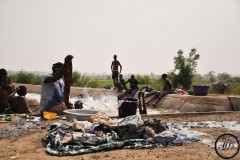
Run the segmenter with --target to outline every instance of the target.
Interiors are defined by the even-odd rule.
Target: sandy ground
[[[48,127],[37,132],[29,133],[26,134],[17,139],[0,139],[0,160],[14,159],[35,160],[66,160],[70,159],[91,160],[89,159],[104,160],[116,159],[119,160],[144,160],[148,159],[152,160],[157,159],[182,160],[180,159],[195,160],[222,160],[215,152],[214,148],[200,142],[196,142],[185,144],[181,146],[169,146],[165,148],[139,149],[125,149],[109,151],[87,154],[76,156],[60,157],[48,155],[46,152],[46,147],[41,143],[41,138],[48,133]],[[174,122],[213,121],[240,121],[240,112],[231,112],[227,113],[206,113],[202,114],[198,113],[192,114],[171,114],[165,115],[147,116],[143,116],[144,119],[153,119],[151,118],[159,119],[164,122]],[[215,142],[218,136],[224,133],[231,133],[237,136],[240,135],[240,131],[235,131],[222,128],[193,128],[191,129],[209,134],[206,136],[202,136],[197,138],[203,139],[207,138]],[[30,92],[35,93],[39,93],[40,86],[27,85],[27,87]],[[82,89],[75,88],[71,90],[71,95],[76,96]],[[11,122],[0,122],[0,128],[2,128],[11,125]],[[106,92],[101,90],[95,89],[92,94],[98,95]],[[240,159],[240,153],[233,159],[235,160]]]
[[[188,160],[192,159],[207,160],[205,159],[214,160],[212,159],[218,160],[222,159],[215,152],[214,148],[200,142],[196,142],[185,144],[181,146],[169,146],[165,148],[141,149],[123,149],[119,150],[107,151],[96,153],[87,154],[76,156],[60,157],[48,155],[45,151],[45,148],[41,141],[41,139],[44,135],[48,133],[47,128],[34,133],[29,133],[15,140],[7,139],[0,139],[0,145],[1,143],[0,152],[0,159],[23,159],[40,160],[44,159],[48,160],[61,159],[65,160],[70,159],[78,159],[82,160],[95,159],[103,160],[114,159],[124,160],[129,159],[137,159],[141,160],[152,159],[167,159],[171,160],[188,159]],[[220,121],[240,121],[240,112],[232,112],[230,113],[201,114],[175,115],[170,115],[161,116],[163,115],[153,116],[144,116],[144,119],[148,119],[155,118],[159,119],[165,122],[179,122],[186,121],[190,122],[195,121],[213,121],[211,120]],[[208,134],[208,136],[199,137],[200,139],[207,138],[215,141],[218,136],[224,133],[231,133],[237,136],[240,135],[240,131],[234,131],[222,128],[193,128],[192,130],[200,131]],[[0,123],[0,128],[10,125],[9,121],[8,123]],[[234,159],[240,159],[240,153]]]

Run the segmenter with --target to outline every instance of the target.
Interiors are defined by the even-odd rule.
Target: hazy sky
[[[240,75],[240,0],[0,0],[0,68],[18,71],[22,70],[51,72],[51,68],[52,64],[59,61],[63,62],[66,55],[71,54],[74,56],[73,63],[74,70],[82,72],[111,74],[110,66],[113,59],[113,54],[118,54],[118,59],[123,67],[123,74],[131,73],[156,74],[160,74],[171,71],[174,66],[173,57],[177,55],[177,50],[182,49],[186,55],[190,52],[191,48],[195,47],[200,55],[197,68],[197,73],[201,74],[205,74],[212,70],[219,74],[225,72],[236,75]]]

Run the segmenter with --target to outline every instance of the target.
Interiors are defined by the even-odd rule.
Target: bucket
[[[209,86],[192,86],[194,95],[199,96],[206,96],[208,94]]]
[[[138,99],[134,98],[125,98],[125,100],[121,105],[118,110],[119,112],[119,117],[122,118],[132,115],[135,115],[137,110],[138,102],[139,102]]]

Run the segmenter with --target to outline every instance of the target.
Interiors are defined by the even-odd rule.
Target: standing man
[[[60,62],[56,63],[52,65],[52,74],[45,75],[42,80],[41,87],[41,91],[40,110],[41,114],[45,111],[53,112],[59,114],[63,114],[63,111],[67,109],[67,106],[63,103],[64,101],[64,82],[62,78],[65,73],[66,73],[68,68],[67,69],[68,64],[72,62],[73,56],[71,55],[67,55],[69,56],[66,56],[64,64]]]
[[[118,82],[118,76],[121,72],[122,71],[122,67],[120,63],[117,59],[117,55],[114,55],[114,61],[112,61],[111,67],[112,73],[112,77],[114,85],[115,90],[116,89],[116,85]],[[118,68],[119,69],[120,66],[120,72],[119,72]]]

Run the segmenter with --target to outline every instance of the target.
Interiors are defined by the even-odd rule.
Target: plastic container
[[[64,112],[66,115],[66,117],[67,121],[71,121],[73,119],[77,119],[79,121],[89,121],[89,118],[97,113],[98,112],[94,110],[80,109],[67,109],[69,110],[65,110]]]
[[[121,105],[118,110],[119,112],[119,117],[122,118],[132,115],[135,115],[136,113],[139,102],[138,99],[132,98],[125,98],[125,100]]]
[[[209,86],[200,86],[194,85],[196,86],[192,86],[194,95],[199,96],[206,96],[208,94]]]
[[[51,120],[55,120],[57,115],[57,114],[52,112],[48,112],[44,111],[43,114],[44,119]]]

